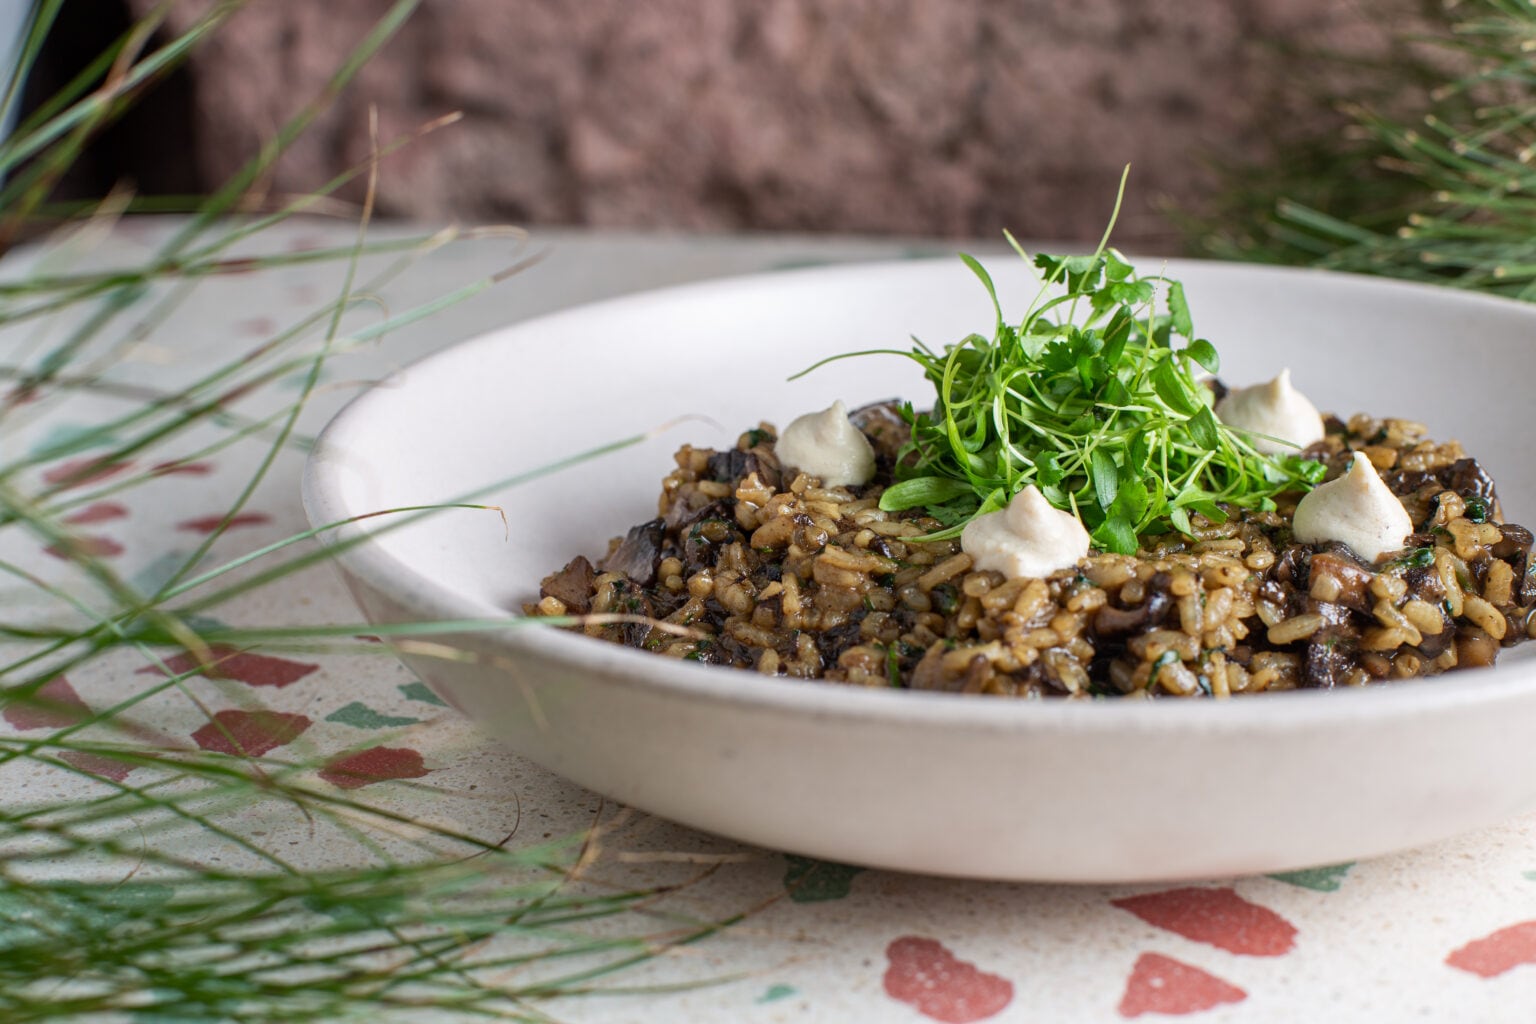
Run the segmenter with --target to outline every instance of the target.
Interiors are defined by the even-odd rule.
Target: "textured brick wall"
[[[1256,154],[1273,131],[1291,127],[1286,112],[1311,76],[1284,56],[1285,47],[1326,41],[1354,49],[1377,46],[1372,17],[1336,0],[456,0],[430,1],[285,163],[274,186],[304,190],[367,152],[367,102],[377,102],[386,139],[452,109],[466,119],[390,161],[382,182],[381,209],[397,215],[714,230],[778,229],[992,236],[1005,226],[1032,237],[1090,237],[1102,227],[1122,164],[1133,163],[1133,193],[1118,238],[1124,244],[1168,235],[1157,200],[1194,203],[1209,186],[1206,156]],[[259,0],[196,58],[197,162],[209,181],[225,174],[322,82],[344,51],[387,5],[383,0]],[[176,14],[184,22],[201,4],[193,0]]]

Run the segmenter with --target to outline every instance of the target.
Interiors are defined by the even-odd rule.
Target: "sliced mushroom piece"
[[[1464,498],[1474,496],[1486,499],[1495,509],[1499,505],[1493,479],[1475,458],[1468,457],[1454,461],[1447,471],[1446,485]]]
[[[714,481],[734,484],[759,469],[759,459],[753,452],[731,449],[726,451],[718,451],[709,457],[707,465],[707,479]]]
[[[659,518],[638,525],[629,530],[625,538],[614,551],[599,563],[601,571],[622,573],[641,587],[649,587],[654,583],[657,568],[661,558],[661,548],[664,536],[664,521]]]
[[[1374,574],[1355,560],[1342,545],[1336,545],[1312,555],[1310,561],[1307,590],[1323,599],[1360,612],[1369,612],[1372,603],[1369,587]]]
[[[1463,626],[1457,633],[1455,641],[1457,652],[1457,666],[1462,668],[1473,667],[1488,667],[1494,665],[1499,649],[1499,643],[1483,630],[1475,627]]]
[[[1307,641],[1303,660],[1302,671],[1304,685],[1310,688],[1331,689],[1344,683],[1352,665],[1353,640],[1324,629]]]
[[[541,597],[553,597],[561,601],[569,611],[575,614],[585,614],[590,610],[595,572],[589,560],[583,556],[578,555],[559,571],[542,579],[539,593]]]
[[[1173,605],[1172,598],[1168,590],[1155,587],[1149,588],[1141,604],[1123,608],[1106,605],[1100,608],[1094,616],[1092,626],[1093,634],[1100,639],[1111,640],[1121,639],[1156,628],[1162,624]]]

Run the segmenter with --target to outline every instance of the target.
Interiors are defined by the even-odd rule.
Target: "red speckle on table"
[[[321,293],[316,286],[309,284],[292,285],[288,290],[288,297],[292,303],[303,306],[308,306],[318,301]]]
[[[1013,984],[1004,978],[981,971],[970,963],[960,960],[935,939],[905,935],[891,942],[886,950],[889,965],[883,977],[884,989],[891,998],[909,1005],[925,1016],[949,1024],[964,1024],[985,1019],[1002,1011],[1013,999]]]
[[[135,766],[114,758],[86,751],[66,751],[59,755],[61,759],[86,772],[121,782],[132,772]]]
[[[132,462],[112,462],[99,458],[83,458],[66,461],[44,471],[43,478],[46,483],[71,487],[76,487],[101,481],[123,472],[131,467]]]
[[[1183,888],[1112,901],[1112,905],[1128,911],[1150,924],[1198,942],[1203,942],[1234,953],[1255,956],[1277,956],[1287,953],[1294,947],[1297,930],[1290,922],[1267,908],[1247,901],[1230,888]]]
[[[421,777],[427,774],[422,757],[417,751],[405,748],[375,747],[355,753],[342,755],[331,759],[319,773],[321,778],[341,788],[353,789],[381,781]]]
[[[171,461],[157,464],[151,469],[151,473],[158,476],[169,475],[189,475],[204,476],[212,472],[213,464],[205,462],[185,462]]]
[[[262,261],[255,257],[236,257],[214,262],[211,266],[211,272],[216,274],[231,275],[247,274],[262,269]]]
[[[1121,1016],[1131,1018],[1146,1013],[1181,1015],[1200,1012],[1222,1004],[1240,1002],[1248,996],[1245,991],[1203,970],[1169,957],[1154,953],[1140,955],[1134,966],[1118,1009]]]
[[[277,322],[269,317],[254,317],[239,321],[236,325],[237,332],[247,335],[264,337],[277,331]]]
[[[213,721],[202,726],[191,735],[194,740],[202,749],[235,755],[258,756],[291,742],[310,727],[312,720],[303,715],[261,710],[224,710],[216,713]]]
[[[299,234],[289,240],[285,247],[288,252],[306,252],[319,250],[325,248],[326,240],[323,236],[312,234]]]
[[[89,708],[64,676],[55,676],[36,691],[34,703],[7,703],[0,712],[0,716],[15,729],[22,731],[41,728],[60,729],[76,723],[88,714]]]
[[[127,508],[121,504],[110,502],[99,502],[91,504],[64,518],[63,522],[70,525],[80,525],[97,523],[127,517],[129,513]]]
[[[1536,963],[1536,919],[1509,926],[1467,944],[1452,952],[1446,959],[1447,965],[1487,978],[1496,976],[1523,964]]]
[[[270,516],[263,513],[252,512],[237,514],[226,521],[224,516],[216,515],[183,521],[177,524],[177,530],[202,533],[211,533],[220,528],[221,524],[227,529],[261,525],[270,522]]]
[[[252,686],[286,687],[315,671],[318,665],[238,651],[227,647],[216,647],[211,650],[212,660],[200,673],[214,679],[234,679]],[[198,668],[200,663],[197,657],[189,652],[165,659],[165,664],[172,675],[180,675]],[[161,672],[159,666],[150,666],[139,670],[140,674]]]
[[[44,549],[46,553],[60,559],[68,560],[81,557],[105,558],[120,555],[124,549],[121,544],[109,538],[101,536],[73,536],[64,538],[59,544],[50,545]]]

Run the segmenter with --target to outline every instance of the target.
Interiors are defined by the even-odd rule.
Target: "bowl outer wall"
[[[1500,820],[1536,804],[1536,751],[1525,738],[1536,719],[1536,689],[1526,666],[1355,693],[1283,695],[1244,701],[1093,705],[994,701],[935,694],[873,693],[678,664],[545,630],[513,629],[461,638],[482,660],[467,664],[406,658],[429,683],[488,730],[539,763],[583,785],[675,820],[756,843],[861,864],[979,877],[1079,881],[1133,881],[1278,870],[1387,852]],[[1261,306],[1268,294],[1307,292],[1313,306],[1387,299],[1426,304],[1435,315],[1499,322],[1499,337],[1536,321],[1526,306],[1335,275],[1186,263],[1169,270],[1187,281],[1198,322],[1202,293],[1233,287]],[[384,540],[342,552],[340,562],[366,614],[378,623],[496,613],[497,599],[446,586]],[[358,442],[403,387],[360,398],[328,429],[306,476],[306,506],[317,523],[363,510],[337,481],[358,456]],[[798,277],[837,274],[819,271],[697,286],[603,304],[609,316],[640,323],[656,303],[685,307],[744,286],[794,294]],[[474,348],[541,333],[554,319],[591,316],[591,307],[510,328],[427,360],[483,365]],[[926,272],[920,264],[844,268],[843,274],[889,275],[897,288]],[[547,557],[546,570],[564,560],[565,551]],[[655,463],[645,468],[654,493]]]

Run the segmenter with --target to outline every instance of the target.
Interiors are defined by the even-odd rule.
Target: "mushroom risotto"
[[[662,486],[656,518],[633,527],[594,563],[580,555],[544,580],[529,615],[570,617],[570,629],[668,657],[856,685],[1032,697],[1194,696],[1353,686],[1493,664],[1499,649],[1536,635],[1536,577],[1530,570],[1531,532],[1505,521],[1492,478],[1458,443],[1429,440],[1424,425],[1401,419],[1322,417],[1282,372],[1270,382],[1228,391],[1218,380],[1216,348],[1195,334],[1179,283],[1140,275],[1115,250],[1079,257],[1037,257],[1048,290],[1020,323],[1006,322],[993,294],[996,328],[934,352],[920,344],[909,353],[936,388],[930,408],[881,402],[846,413],[841,402],[777,428],[761,423],[724,451],[683,446]],[[986,271],[967,260],[991,294]]]

